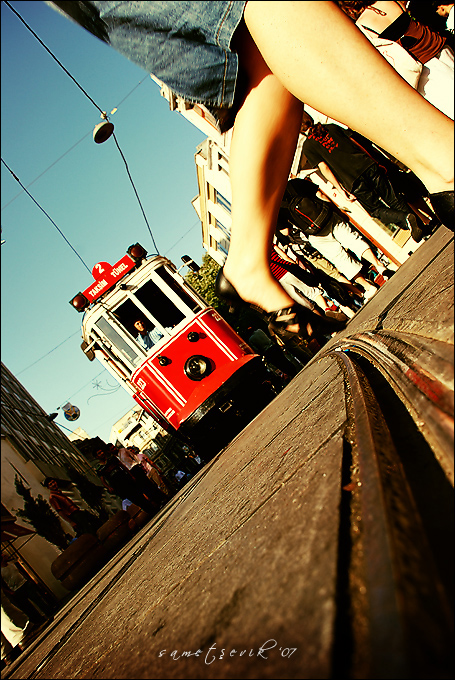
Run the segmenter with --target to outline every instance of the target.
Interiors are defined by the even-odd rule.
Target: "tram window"
[[[197,312],[202,309],[201,305],[190,296],[177,282],[170,273],[164,266],[160,266],[160,267],[156,269],[156,272],[178,297],[183,301],[186,306],[190,308],[192,312]]]
[[[116,308],[113,314],[119,322],[134,339],[137,339],[138,331],[134,325],[137,320],[144,320],[148,331],[153,330],[155,327],[149,319],[145,320],[143,312],[138,307],[132,299],[128,299],[117,308]]]
[[[136,365],[140,359],[139,355],[138,355],[109,323],[105,318],[100,318],[95,324],[112,343],[118,351],[130,361],[134,365]]]
[[[183,320],[185,316],[156,284],[153,280],[149,280],[135,292],[135,296],[150,312],[155,319],[165,328],[173,328]]]

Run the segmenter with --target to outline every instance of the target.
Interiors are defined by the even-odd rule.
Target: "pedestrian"
[[[339,212],[334,209],[333,205],[314,183],[308,180],[300,179],[292,179],[288,183],[278,216],[277,227],[278,239],[285,237],[289,243],[302,244],[307,240],[348,279],[364,289],[364,301],[368,300],[378,291],[377,287],[363,277],[362,270],[362,258],[374,266],[382,274],[387,270],[377,259],[370,246]],[[357,259],[352,254],[356,255]]]
[[[171,493],[170,489],[168,487],[159,467],[151,460],[147,454],[143,452],[136,453],[136,458],[140,463],[144,469],[149,480],[155,483],[159,490],[168,498],[170,497]]]
[[[138,487],[143,494],[159,507],[162,507],[168,500],[167,496],[160,490],[158,486],[147,474],[146,470],[137,456],[133,447],[124,447],[119,449],[117,454],[120,461],[128,470],[130,474],[134,479]]]
[[[340,309],[347,319],[352,318],[360,305],[356,305],[353,300],[353,294],[362,299],[362,292],[352,284],[327,260],[308,243],[291,244],[289,239],[278,232],[274,240],[274,248],[283,259],[298,269],[299,275],[308,285],[312,284],[322,291],[322,299],[327,301],[324,310],[327,317],[332,315],[328,312],[335,311],[335,307]],[[307,245],[313,253],[317,253],[319,259],[310,254],[311,261],[306,250]],[[311,260],[316,260],[321,266],[314,266]]]
[[[453,120],[454,116],[454,99],[453,95],[454,79],[454,61],[453,44],[449,45],[449,37],[412,18],[398,1],[365,2],[356,0],[352,2],[337,2],[341,9],[354,20],[356,24],[374,44],[382,40],[383,49],[377,48],[382,52],[387,52],[387,42],[394,44],[406,51],[420,65],[419,74],[415,84],[417,91],[442,112]],[[450,15],[450,6],[441,6],[441,16],[446,11]],[[395,58],[395,63],[399,66],[400,60]]]
[[[254,329],[250,326],[247,330],[249,334],[247,342],[256,352],[264,357],[266,361],[283,373],[285,377],[290,379],[296,375],[302,367],[292,363],[286,355],[281,347],[273,340],[260,328]]]
[[[226,2],[112,2],[89,0],[83,2],[51,2],[99,38],[162,80],[171,90],[191,103],[198,103],[210,109],[222,133],[234,126],[230,155],[230,178],[232,190],[232,222],[229,254],[219,277],[218,291],[228,301],[242,299],[261,308],[269,314],[270,323],[280,335],[299,334],[299,307],[270,273],[269,260],[279,207],[286,185],[299,134],[304,101],[313,108],[357,131],[394,156],[416,174],[426,187],[435,211],[446,226],[453,229],[453,128],[450,120],[426,101],[396,73],[334,2]]]
[[[272,273],[293,299],[310,310],[314,314],[321,318],[326,317],[332,320],[336,323],[340,323],[339,329],[341,330],[347,320],[347,316],[343,313],[332,310],[331,305],[328,300],[328,296],[324,297],[313,276],[287,257],[285,253],[278,246],[274,245],[271,254],[271,267]]]
[[[177,488],[179,489],[183,487],[191,478],[191,474],[190,473],[186,473],[182,470],[178,470],[175,474],[175,479],[177,484]]]
[[[416,242],[422,241],[423,233],[423,223],[416,216],[403,199],[397,195],[383,168],[355,141],[350,138],[350,133],[334,123],[328,124],[314,123],[313,118],[305,111],[302,118],[301,132],[307,136],[302,148],[302,152],[313,167],[317,167],[328,181],[351,202],[356,199],[371,216],[379,219],[387,225],[394,223],[402,229],[411,230],[411,235]]]
[[[127,499],[149,514],[154,515],[159,508],[158,504],[147,497],[139,487],[127,468],[121,462],[116,454],[100,449],[94,454],[101,465],[96,471],[102,482],[109,492],[118,496],[123,500]]]
[[[5,592],[11,602],[25,613],[30,621],[34,624],[39,624],[44,622],[47,618],[47,612],[50,617],[50,609],[49,605],[37,590],[35,585],[30,582],[19,570],[14,561],[14,557],[2,552],[1,565],[1,574],[3,591]]]
[[[72,526],[77,536],[88,533],[95,534],[100,524],[100,519],[88,511],[80,509],[69,497],[62,492],[56,479],[48,477],[41,483],[50,490],[49,502],[55,511],[66,521]]]
[[[286,237],[281,237],[278,232],[276,238],[280,248],[285,250],[286,254],[300,263],[319,278],[322,286],[332,295],[345,305],[349,306],[353,304],[353,299],[355,299],[355,305],[358,309],[360,299],[363,298],[363,294],[362,289],[357,287],[353,284],[330,262],[315,248],[308,241],[298,244],[294,244]],[[331,292],[335,284],[336,293]]]

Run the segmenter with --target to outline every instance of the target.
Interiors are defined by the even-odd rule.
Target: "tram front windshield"
[[[94,324],[107,338],[118,351],[123,359],[126,359],[134,365],[135,365],[139,362],[140,358],[138,354],[130,345],[119,333],[107,319],[102,317]]]
[[[173,302],[153,280],[149,280],[136,290],[131,292],[126,300],[105,317],[98,320],[95,324],[103,334],[117,350],[121,357],[135,366],[142,360],[143,352],[148,350],[163,338],[167,337],[170,332],[189,315],[201,309],[200,305],[192,299],[190,295],[175,282],[172,276],[161,266],[157,271],[163,281],[165,289],[169,287]],[[142,335],[150,339],[145,342],[138,336]],[[142,352],[138,350],[138,344],[141,348]],[[142,323],[138,329],[138,322]]]

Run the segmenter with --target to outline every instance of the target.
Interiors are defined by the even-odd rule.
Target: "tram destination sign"
[[[93,302],[114,285],[127,273],[133,269],[136,265],[135,261],[127,255],[126,255],[113,266],[106,262],[102,262],[98,263],[93,267],[92,272],[95,282],[84,291],[83,294],[89,302]]]

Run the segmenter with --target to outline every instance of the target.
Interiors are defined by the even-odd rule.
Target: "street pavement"
[[[316,356],[286,388],[211,462],[87,584],[75,594],[36,641],[1,676],[11,678],[320,678],[343,677],[337,667],[340,652],[335,645],[337,625],[337,571],[343,430],[346,420],[343,373],[335,360]],[[375,327],[418,334],[453,344],[453,234],[443,227],[427,240],[349,323],[341,335],[346,336]]]

